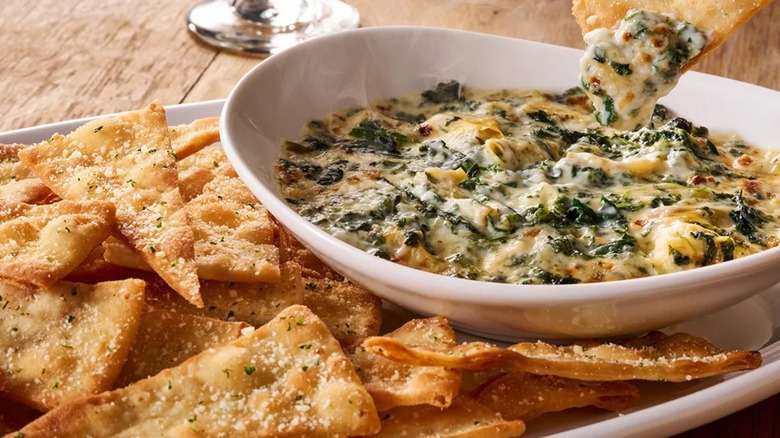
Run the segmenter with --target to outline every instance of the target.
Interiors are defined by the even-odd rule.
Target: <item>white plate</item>
[[[594,409],[581,409],[549,414],[528,423],[528,430],[524,437],[552,436],[567,437],[599,436],[604,437],[661,436],[680,433],[730,414],[780,392],[780,331],[776,326],[780,325],[780,284],[728,309],[668,328],[667,332],[684,331],[707,338],[722,347],[732,349],[761,349],[764,363],[759,369],[718,378],[704,379],[697,382],[679,384],[649,383],[640,385],[642,398],[637,406],[621,414],[616,414]],[[0,134],[0,143],[30,143],[46,140],[56,132],[66,134],[89,119],[81,119],[7,132]],[[199,103],[166,107],[169,124],[186,123],[195,119],[219,115],[224,102],[220,100]],[[386,317],[389,323],[401,323],[414,315],[392,306],[387,306]],[[476,339],[468,335],[459,335],[462,341]]]

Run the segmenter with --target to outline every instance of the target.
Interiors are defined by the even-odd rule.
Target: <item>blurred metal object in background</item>
[[[198,5],[191,10],[188,17],[188,27],[191,32],[205,42],[217,47],[244,52],[264,55],[273,54],[307,39],[326,34],[358,27],[359,15],[355,8],[339,0],[233,0],[209,0]]]

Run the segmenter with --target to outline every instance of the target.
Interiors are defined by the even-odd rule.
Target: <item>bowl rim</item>
[[[326,253],[337,262],[363,273],[386,285],[398,284],[400,289],[420,296],[448,301],[500,305],[576,305],[638,299],[639,298],[672,296],[689,292],[693,283],[703,288],[733,276],[743,277],[766,271],[780,261],[780,246],[723,263],[677,272],[645,277],[604,282],[563,285],[529,285],[496,283],[452,277],[419,270],[373,256],[336,238],[308,221],[293,210],[258,178],[242,157],[240,141],[232,135],[231,126],[238,96],[248,91],[256,77],[268,69],[276,69],[278,63],[297,56],[298,52],[336,40],[397,32],[411,32],[458,34],[473,38],[509,41],[515,44],[549,48],[553,50],[583,52],[577,49],[532,41],[462,30],[415,26],[382,26],[345,31],[309,40],[272,56],[255,66],[239,80],[228,95],[220,117],[221,140],[227,156],[238,174],[277,220],[284,225],[304,244]],[[773,91],[766,88],[725,78],[717,78],[752,88]],[[714,76],[696,72],[688,72],[696,76]],[[435,286],[422,288],[420,284]]]

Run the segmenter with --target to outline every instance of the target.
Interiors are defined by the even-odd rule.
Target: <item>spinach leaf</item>
[[[763,240],[757,228],[768,222],[759,211],[745,204],[741,189],[734,195],[734,201],[737,207],[729,213],[729,216],[734,223],[737,231],[746,236],[751,243],[759,244],[763,245]]]
[[[399,155],[398,146],[411,141],[409,137],[400,133],[384,129],[378,120],[372,119],[365,119],[357,126],[350,131],[349,135],[359,140],[344,143],[345,147],[350,150],[357,150],[382,154]]]
[[[630,234],[623,234],[620,239],[598,246],[590,250],[590,255],[595,256],[615,255],[635,250],[635,240]]]
[[[462,87],[458,82],[453,80],[449,82],[437,84],[435,88],[431,90],[428,90],[422,93],[422,97],[427,101],[435,103],[445,103],[460,100]]]

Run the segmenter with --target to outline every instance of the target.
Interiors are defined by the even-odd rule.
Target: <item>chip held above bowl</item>
[[[657,109],[651,127],[631,132],[605,128],[596,135],[588,101],[577,87],[581,51],[502,37],[444,29],[391,27],[361,29],[315,39],[273,56],[250,71],[231,91],[221,117],[221,141],[234,168],[268,210],[313,252],[345,276],[387,300],[421,314],[447,316],[459,329],[498,339],[541,338],[565,339],[630,335],[668,326],[731,306],[780,281],[780,248],[776,248],[770,196],[777,177],[773,169],[751,167],[747,145],[720,133],[736,133],[753,146],[768,149],[765,159],[780,155],[772,114],[780,113],[780,94],[760,87],[698,73],[687,73]],[[355,212],[367,213],[372,223],[345,226],[344,217]],[[379,196],[392,195],[383,214],[371,214]],[[680,219],[683,208],[696,200],[696,216]],[[688,178],[681,165],[686,164],[699,178]],[[422,253],[428,262],[409,261]],[[455,117],[452,111],[472,111]],[[759,179],[758,186],[743,183]]]

